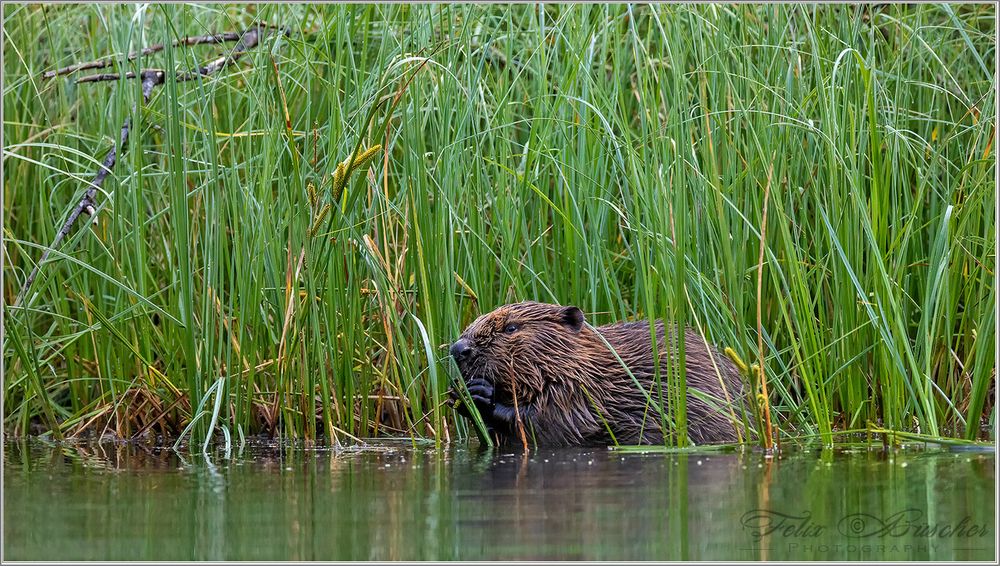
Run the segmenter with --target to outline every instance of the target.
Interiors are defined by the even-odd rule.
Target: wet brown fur
[[[487,382],[492,386],[492,403],[479,410],[501,441],[520,443],[522,426],[528,441],[543,445],[611,444],[608,428],[619,444],[662,444],[661,416],[592,328],[585,323],[579,308],[532,302],[525,302],[503,306],[476,319],[460,336],[471,345],[470,354],[457,364],[466,383]],[[695,444],[736,442],[744,392],[739,370],[729,358],[706,344],[701,336],[689,329],[684,332],[686,365],[688,436]],[[612,346],[654,402],[659,398],[653,379],[653,356],[649,322],[611,324],[596,329]],[[668,398],[667,348],[664,323],[660,320],[656,325],[664,399]],[[712,399],[692,393],[695,388]]]

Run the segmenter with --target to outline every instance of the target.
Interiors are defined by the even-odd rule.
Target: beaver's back
[[[688,434],[695,443],[734,442],[738,439],[733,421],[743,421],[742,406],[744,388],[739,369],[728,357],[709,344],[693,330],[689,328],[684,331],[685,367],[683,373],[688,391],[687,400]],[[612,324],[596,328],[612,347],[646,391],[654,392],[654,359],[649,322],[644,321]],[[660,380],[666,398],[678,361],[674,326],[658,321],[655,326],[658,346]],[[631,382],[630,378],[612,353],[612,365],[608,368],[606,378]],[[631,383],[633,391],[639,395],[645,412],[645,396]],[[654,440],[646,431],[639,440]],[[660,416],[650,409],[651,417],[658,421]],[[662,438],[658,430],[651,435]]]

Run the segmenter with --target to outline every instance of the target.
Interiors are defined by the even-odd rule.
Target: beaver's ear
[[[563,319],[562,322],[574,332],[579,332],[583,326],[584,318],[584,314],[581,309],[575,306],[571,306],[563,308],[562,315]]]

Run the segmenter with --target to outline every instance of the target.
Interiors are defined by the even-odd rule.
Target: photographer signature
[[[899,537],[930,538],[961,538],[984,537],[990,535],[990,529],[985,524],[977,524],[968,515],[955,522],[934,522],[927,519],[921,510],[912,508],[881,516],[869,513],[852,513],[841,518],[836,524],[836,530],[840,535],[850,538]],[[745,513],[741,519],[742,526],[758,541],[764,537],[773,535],[788,538],[817,538],[828,532],[829,526],[814,519],[809,511],[798,514],[792,514],[766,509],[755,509]]]

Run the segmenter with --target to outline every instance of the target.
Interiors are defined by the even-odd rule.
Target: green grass
[[[25,435],[36,422],[56,435],[111,432],[126,438],[146,430],[198,444],[266,432],[306,439],[407,435],[444,442],[474,433],[443,404],[454,372],[446,347],[473,317],[506,302],[529,299],[579,305],[594,326],[624,319],[666,318],[694,326],[711,342],[763,363],[773,421],[784,438],[814,436],[829,444],[838,430],[878,427],[936,437],[979,438],[995,418],[995,14],[993,6],[676,5],[478,6],[419,5],[170,6],[3,6],[4,428]],[[44,70],[135,50],[181,37],[244,28],[257,18],[303,32],[268,40],[232,67],[199,81],[164,84],[145,106],[136,80],[75,85],[71,78],[41,79]],[[12,305],[24,281],[85,189],[132,107],[139,105],[131,140],[99,196],[98,226],[83,220],[44,266],[22,305]],[[224,53],[218,45],[169,49],[124,67],[192,68]],[[333,191],[335,165],[376,144],[385,150]],[[769,193],[762,273],[758,273],[765,188]],[[665,357],[660,381],[674,385],[678,374]],[[675,401],[668,417],[683,431],[684,415]]]

